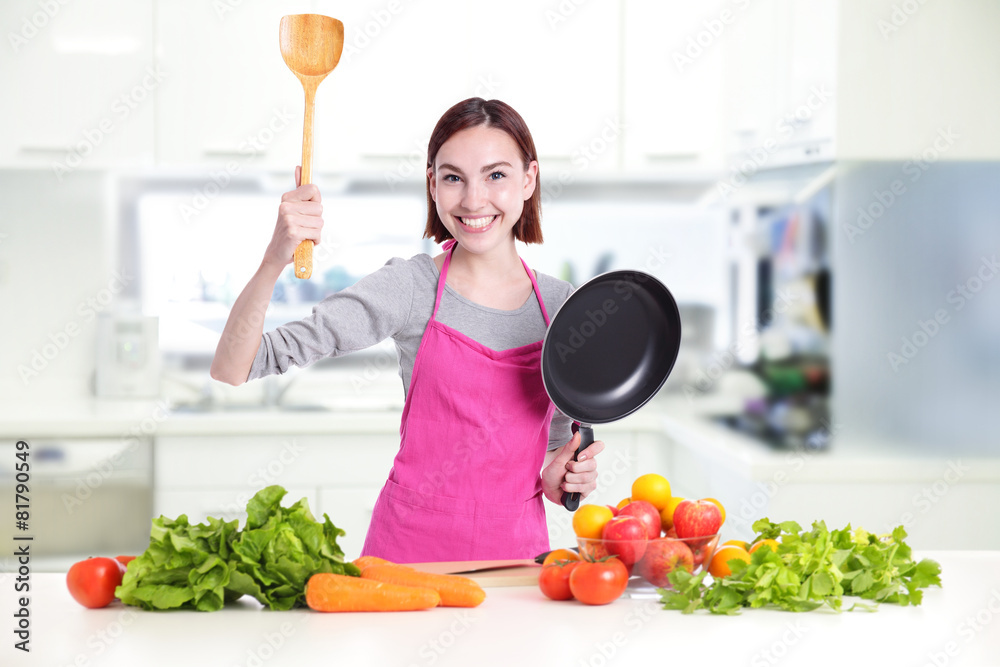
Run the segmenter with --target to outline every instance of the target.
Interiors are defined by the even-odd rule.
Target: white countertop
[[[420,612],[353,614],[322,614],[305,610],[270,613],[251,600],[241,601],[219,612],[146,612],[116,603],[102,610],[88,610],[76,604],[66,590],[63,573],[31,575],[31,654],[13,650],[14,574],[0,575],[0,615],[8,624],[0,656],[3,665],[222,665],[513,665],[737,665],[919,665],[1000,666],[1000,552],[926,552],[914,556],[938,559],[943,569],[943,588],[927,590],[921,608],[882,605],[876,613],[817,611],[797,614],[770,610],[748,610],[734,617],[664,611],[654,600],[621,599],[607,606],[589,607],[576,602],[551,602],[534,587],[490,588],[485,603],[473,610],[441,608]]]

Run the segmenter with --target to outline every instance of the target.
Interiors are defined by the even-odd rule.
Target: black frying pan
[[[680,344],[681,324],[676,302],[667,288],[653,276],[637,270],[619,270],[602,274],[581,285],[561,306],[551,321],[543,343],[541,365],[544,386],[551,400],[560,411],[580,424],[581,441],[573,460],[594,441],[592,425],[615,421],[635,412],[659,391],[674,365]],[[567,509],[574,512],[579,505],[580,493],[563,493],[562,502]]]

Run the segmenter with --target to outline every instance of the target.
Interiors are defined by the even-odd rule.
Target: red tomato
[[[570,575],[569,586],[573,596],[582,603],[593,605],[601,605],[610,603],[620,597],[627,587],[629,575],[626,567],[616,556],[603,561],[589,562],[580,562],[573,570]]]
[[[569,580],[573,570],[580,565],[580,561],[557,561],[544,566],[539,577],[539,586],[543,594],[553,600],[571,600],[573,596],[570,590]]]
[[[115,557],[115,560],[119,562],[123,567],[123,569],[126,569],[129,563],[137,557],[135,556],[120,555]]]
[[[123,576],[123,571],[119,561],[111,558],[97,557],[75,563],[69,570],[67,576],[67,586],[73,598],[82,605],[89,608],[99,608],[107,606],[115,597],[115,588],[121,584]]]

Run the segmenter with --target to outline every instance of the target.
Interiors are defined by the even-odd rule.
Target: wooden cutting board
[[[460,574],[475,581],[483,587],[537,586],[541,566],[530,559],[523,560],[497,560],[409,563],[407,565],[421,571],[440,574]],[[501,569],[485,569],[483,568],[503,568]],[[471,570],[480,570],[475,572],[467,572]]]

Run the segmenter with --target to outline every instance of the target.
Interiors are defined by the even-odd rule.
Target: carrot
[[[362,579],[370,579],[392,584],[432,588],[440,594],[441,606],[462,607],[475,607],[482,603],[486,595],[478,583],[466,577],[454,575],[426,573],[405,566],[387,565],[372,565],[362,570]]]
[[[351,562],[358,567],[362,572],[368,567],[374,565],[392,565],[400,567],[407,567],[388,560],[373,556],[361,556]]]
[[[440,595],[434,589],[399,585],[344,575],[328,573],[318,573],[311,576],[306,586],[306,603],[312,610],[326,612],[408,611],[426,609],[438,606],[440,602]]]

